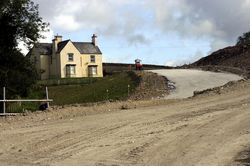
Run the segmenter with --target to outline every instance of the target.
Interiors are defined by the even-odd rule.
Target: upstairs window
[[[90,57],[90,61],[91,63],[95,63],[96,62],[95,55],[91,55]]]
[[[72,53],[68,53],[68,61],[74,61],[74,54]]]

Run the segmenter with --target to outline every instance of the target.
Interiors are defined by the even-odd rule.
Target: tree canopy
[[[27,95],[28,90],[33,83],[34,85],[36,78],[36,73],[33,65],[26,57],[22,55],[20,51],[17,47],[19,42],[22,41],[26,44],[27,47],[36,42],[41,37],[40,32],[46,30],[47,23],[43,22],[41,17],[39,16],[38,7],[39,6],[30,0],[0,0],[0,28],[1,26],[0,35],[0,87],[1,89],[4,85],[12,94],[24,96]]]
[[[236,45],[250,45],[250,31],[243,34],[243,35],[238,37]]]

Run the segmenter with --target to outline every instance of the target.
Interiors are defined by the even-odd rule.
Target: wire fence
[[[85,84],[90,84],[95,82],[100,78],[87,77],[89,78],[68,78],[56,79],[42,80],[38,81],[38,84],[44,86],[48,86],[65,85],[73,85],[82,84],[80,85]]]
[[[53,101],[52,99],[49,99],[48,90],[47,86],[46,89],[46,99],[10,99],[6,99],[6,89],[7,88],[3,87],[3,98],[0,102],[2,106],[2,110],[0,113],[0,115],[6,115],[14,113],[21,113],[27,110],[31,110],[35,109],[36,110],[41,109],[43,110],[48,108],[49,107],[49,103]]]

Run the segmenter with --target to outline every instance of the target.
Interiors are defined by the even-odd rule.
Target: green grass
[[[80,84],[82,85],[77,84],[69,85],[57,85],[48,87],[49,91],[49,98],[54,100],[50,105],[63,105],[81,103],[85,103],[98,102],[108,100],[122,100],[128,98],[128,85],[130,85],[129,92],[131,94],[133,93],[136,87],[139,83],[139,77],[133,72],[120,72],[107,77],[95,79],[87,84],[86,83]],[[24,102],[20,103],[16,102],[17,103],[7,103],[7,113],[20,113],[25,110],[34,111],[38,110],[40,102]],[[29,94],[29,96],[25,99],[45,99],[45,87],[40,84],[36,84],[32,89]],[[91,80],[90,78],[87,79]]]
[[[49,98],[53,99],[53,102],[50,104],[57,105],[62,105],[80,103],[84,103],[97,102],[107,100],[120,100],[124,99],[128,97],[128,85],[130,85],[130,94],[131,92],[132,94],[139,82],[139,78],[138,77],[135,73],[131,72],[122,72],[120,73],[116,73],[111,76],[108,76],[101,79],[99,79],[94,82],[90,84],[76,85],[70,85],[50,86],[49,89]]]
[[[9,113],[21,113],[25,111],[26,110],[30,111],[34,111],[38,110],[39,107],[41,103],[39,102],[12,102],[10,103],[6,103],[6,112]],[[45,98],[45,88],[38,86],[34,86],[27,97],[21,99],[46,99]],[[14,98],[16,99],[20,99],[21,98]]]
[[[97,81],[98,80],[102,78],[97,78],[87,77],[85,78],[67,78],[55,79],[43,80],[39,80],[37,83],[37,85],[45,86],[49,86],[66,85],[77,85],[90,84]]]

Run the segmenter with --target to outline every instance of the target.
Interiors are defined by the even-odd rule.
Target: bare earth
[[[220,94],[210,93],[183,100],[158,100],[117,103],[108,103],[93,107],[87,107],[75,106],[57,109],[51,111],[31,114],[27,116],[21,116],[4,118],[0,116],[0,125],[1,129],[0,134],[0,165],[17,166],[44,165],[59,166],[74,166],[97,165],[101,166],[108,165],[140,165],[184,166],[199,165],[203,166],[212,165],[216,165],[220,166],[227,165],[241,165],[234,160],[240,152],[250,148],[250,81],[245,81],[228,88],[221,88]],[[132,109],[120,109],[121,105],[127,105],[125,106]]]
[[[234,74],[228,73],[218,73],[207,71],[198,70],[190,69],[165,69],[161,70],[152,70],[152,72],[165,76],[171,81],[175,83],[176,90],[165,98],[170,99],[177,99],[190,97],[192,96],[194,91],[199,91],[224,85],[225,84],[230,81],[233,81],[242,79],[243,78],[239,76]]]

